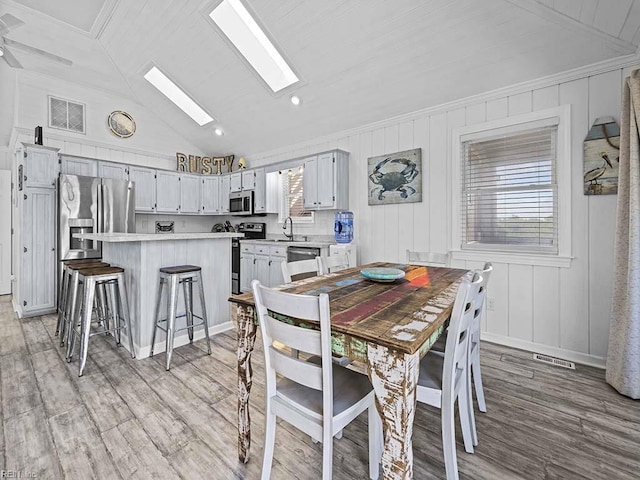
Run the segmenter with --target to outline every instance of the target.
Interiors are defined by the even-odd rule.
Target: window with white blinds
[[[302,167],[286,170],[279,171],[281,197],[280,220],[282,223],[288,216],[296,223],[313,222],[313,212],[304,210],[303,195],[303,176],[304,172]]]
[[[461,248],[466,249],[490,249],[519,252],[558,254],[558,197],[557,160],[558,124],[553,124],[513,130],[499,134],[488,132],[462,140],[461,148],[462,162],[461,175],[462,197]]]

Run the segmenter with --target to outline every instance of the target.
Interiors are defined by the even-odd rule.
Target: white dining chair
[[[258,280],[253,280],[252,286],[257,314],[264,344],[266,385],[265,440],[262,473],[262,480],[269,479],[274,451],[276,424],[277,416],[316,439],[321,439],[323,446],[322,478],[327,480],[332,478],[333,438],[347,425],[368,408],[370,478],[377,479],[379,474],[379,461],[382,450],[381,423],[374,404],[374,393],[371,384],[366,376],[334,364],[331,355],[330,309],[328,296],[324,294],[317,296],[289,294],[262,286]],[[320,330],[300,327],[277,320],[273,314],[319,323]],[[289,356],[273,346],[275,341],[313,356],[306,361]]]
[[[450,257],[449,253],[425,252],[407,250],[406,251],[406,260],[408,264],[424,265],[429,266],[449,266]]]
[[[480,362],[480,348],[481,322],[487,287],[493,268],[491,262],[486,262],[482,270],[476,272],[481,275],[482,280],[475,304],[476,314],[472,323],[469,344],[469,374],[475,391],[478,408],[481,412],[487,412],[486,404],[482,380]],[[469,403],[473,442],[474,446],[478,444],[478,440],[477,431],[475,423],[473,403],[473,393],[471,389],[469,391]]]
[[[313,273],[315,275],[319,275],[320,273],[319,267],[316,259],[304,260],[293,262],[282,261],[281,265],[284,281],[284,283],[291,283],[293,277],[300,275]]]
[[[320,256],[316,257],[317,265],[318,270],[319,274],[323,275],[346,269],[350,267],[350,259],[349,254],[337,254],[339,255],[324,256]]]
[[[469,400],[470,378],[467,371],[468,367],[469,342],[472,324],[477,313],[475,306],[482,279],[477,272],[472,281],[464,280],[459,286],[451,316],[445,352],[429,351],[421,361],[418,384],[416,394],[418,401],[441,409],[442,439],[447,480],[458,480],[455,432],[454,408],[457,400],[465,449],[469,453],[473,453],[473,445],[471,419],[469,412]]]

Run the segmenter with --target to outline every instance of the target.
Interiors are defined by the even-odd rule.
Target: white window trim
[[[451,245],[450,250],[453,260],[492,260],[498,262],[561,267],[566,268],[570,267],[572,258],[571,253],[571,190],[571,105],[563,105],[558,107],[457,128],[452,131],[452,183],[451,196],[452,214],[450,228]],[[558,254],[504,252],[489,248],[484,249],[462,250],[461,223],[462,219],[461,190],[462,186],[461,157],[463,141],[495,134],[514,132],[532,126],[536,123],[558,122],[556,170],[558,189]]]

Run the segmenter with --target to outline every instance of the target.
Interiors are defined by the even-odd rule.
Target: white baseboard
[[[233,321],[229,321],[213,326],[209,326],[209,333],[210,338],[216,335],[234,328]],[[174,339],[174,349],[189,343],[189,338],[186,330],[179,335],[176,335]],[[136,359],[142,359],[150,357],[151,346],[142,347],[136,346]],[[154,355],[165,351],[166,344],[164,340],[161,342],[156,342],[154,348]],[[194,341],[204,339],[205,337],[204,330],[200,328],[194,332]],[[122,344],[126,347],[127,343],[123,340]]]
[[[606,358],[598,356],[586,354],[579,352],[538,344],[531,342],[493,334],[485,332],[481,332],[481,340],[533,352],[531,353],[540,353],[567,360],[580,364],[591,366],[604,369],[606,364]]]

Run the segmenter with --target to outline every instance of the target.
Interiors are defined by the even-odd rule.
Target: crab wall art
[[[368,205],[422,202],[422,171],[421,148],[411,150],[405,151],[368,158]]]

